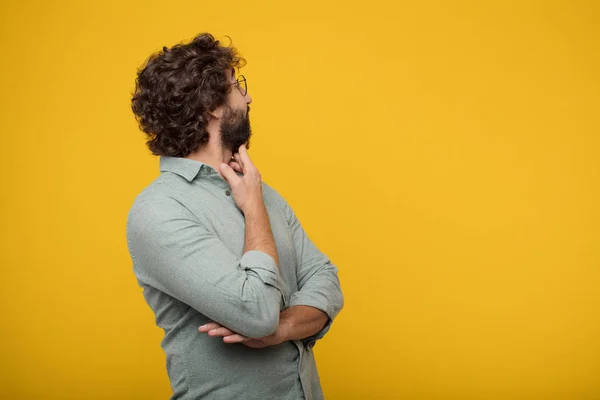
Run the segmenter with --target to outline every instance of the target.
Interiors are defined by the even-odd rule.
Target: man
[[[138,73],[132,107],[141,128],[148,136],[147,144],[153,154],[160,156],[160,176],[139,194],[131,208],[127,224],[127,238],[134,271],[145,297],[165,335],[161,344],[167,359],[167,369],[173,391],[172,399],[323,399],[312,347],[324,335],[344,304],[336,268],[311,242],[285,199],[263,182],[247,151],[251,134],[248,112],[251,101],[244,77],[234,75],[245,63],[234,48],[223,46],[209,34],[201,34],[187,44],[180,44],[152,56]]]

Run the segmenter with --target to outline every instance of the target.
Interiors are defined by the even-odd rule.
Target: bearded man
[[[137,196],[128,215],[126,234],[134,272],[148,304],[155,314],[156,324],[165,331],[161,345],[166,355],[166,364],[174,399],[322,399],[323,395],[312,349],[316,341],[325,335],[344,303],[336,268],[308,237],[287,201],[265,182],[248,155],[251,133],[249,115],[251,100],[245,76],[235,74],[246,63],[234,47],[224,45],[205,32],[186,44],[179,44],[152,55],[138,73],[131,106],[141,128],[147,135],[147,146],[153,154],[160,157],[160,175]]]

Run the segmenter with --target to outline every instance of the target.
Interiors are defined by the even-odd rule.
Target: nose
[[[247,92],[245,96],[247,104],[249,104],[252,102],[252,98],[251,97]]]

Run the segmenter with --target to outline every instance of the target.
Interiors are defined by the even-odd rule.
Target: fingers
[[[239,151],[238,151],[242,164],[243,169],[247,169],[252,165],[253,165],[248,154],[245,143],[244,145],[239,146]]]
[[[249,338],[239,334],[232,334],[234,335],[225,336],[222,340],[226,343],[240,343],[249,340]]]
[[[220,324],[213,322],[206,324],[199,327],[199,331],[203,333],[205,333],[213,329],[219,328],[222,327]]]
[[[230,161],[229,164],[229,166],[233,169],[238,172],[243,173],[243,172],[242,168],[238,162],[234,161]]]
[[[224,163],[220,163],[220,169],[222,174],[224,178],[229,184],[229,185],[233,187],[233,185],[236,181],[240,179],[234,171],[230,166]]]
[[[208,333],[209,336],[230,336],[236,334],[235,332],[215,322],[210,323],[206,324],[199,327],[199,331],[202,333]]]
[[[238,153],[235,153],[233,156],[235,160],[236,163],[240,166],[241,170],[241,172],[245,174],[246,171],[240,156]]]
[[[233,335],[237,334],[235,332],[225,327],[217,327],[219,328],[215,328],[208,331],[208,335],[211,336],[219,336],[224,337]]]
[[[223,341],[226,343],[239,343],[244,342],[250,339],[231,330],[215,322],[210,323],[206,324],[199,327],[199,331],[202,333],[208,333],[209,336],[218,337],[223,337]]]
[[[249,155],[245,146],[246,145],[239,146],[239,152],[234,155],[237,163],[241,165],[244,175],[259,179],[261,179],[260,173],[250,159]]]
[[[240,152],[237,152],[233,154],[234,160],[239,164],[242,169],[244,169],[244,164],[239,153]]]

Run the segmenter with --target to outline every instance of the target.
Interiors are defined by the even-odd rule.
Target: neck
[[[200,147],[195,151],[189,154],[186,158],[201,162],[211,166],[221,175],[220,164],[223,163],[228,164],[232,157],[232,150],[223,149],[221,144],[218,120],[214,119],[208,122],[207,131],[210,137],[208,143]]]

